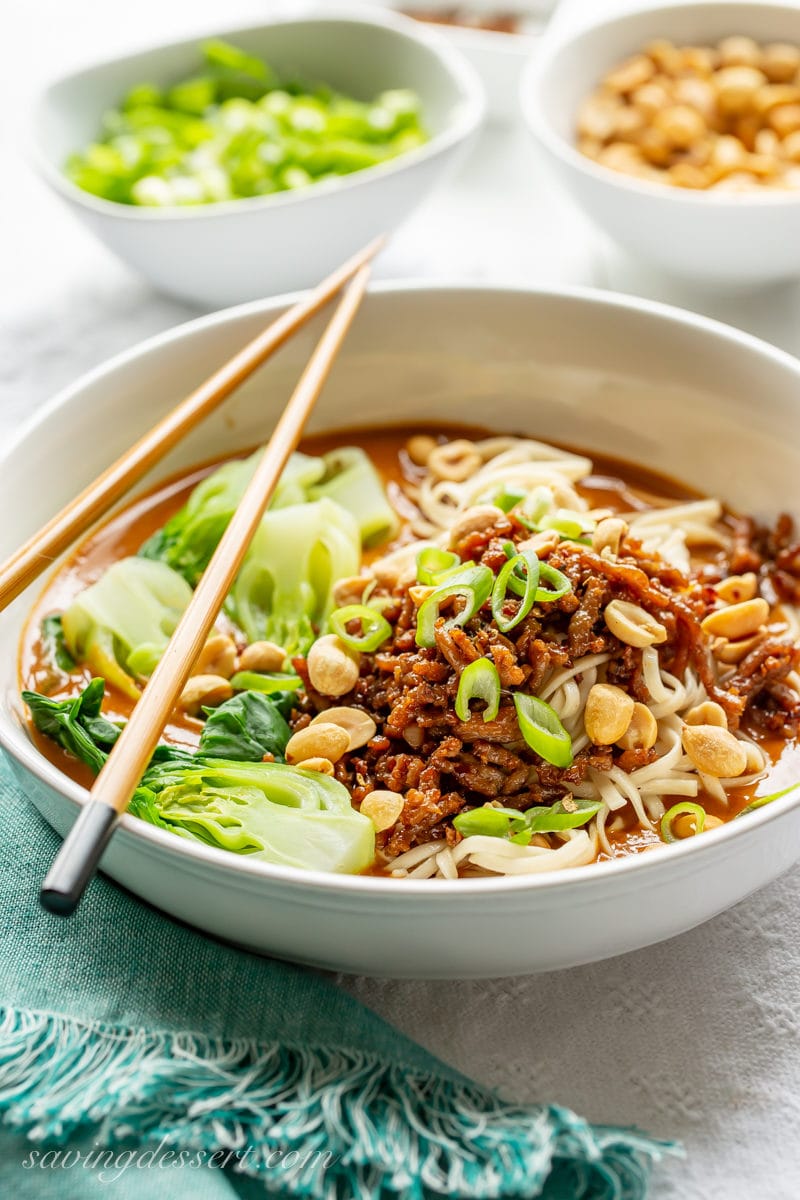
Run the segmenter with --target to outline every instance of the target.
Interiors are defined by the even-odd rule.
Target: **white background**
[[[663,945],[592,967],[533,978],[471,983],[423,983],[344,979],[344,986],[434,1052],[516,1100],[565,1103],[597,1122],[637,1124],[660,1135],[684,1139],[690,1157],[657,1172],[654,1193],[658,1200],[791,1200],[800,1196],[800,936],[800,870],[700,929]],[[292,2],[185,0],[4,0],[0,182],[0,436],[12,429],[39,404],[91,366],[148,335],[195,315],[190,309],[156,295],[78,228],[30,174],[22,155],[29,98],[38,81],[78,63],[174,36],[245,22]],[[602,242],[547,180],[521,128],[490,128],[459,177],[436,196],[399,233],[377,272],[383,277],[416,275],[531,283],[586,283],[637,291],[718,315],[800,352],[800,286],[742,298],[700,297],[635,269]],[[601,8],[602,0],[574,0],[557,20],[578,19]]]

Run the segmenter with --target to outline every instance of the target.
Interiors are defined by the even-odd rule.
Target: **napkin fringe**
[[[206,1153],[231,1151],[230,1168],[261,1179],[268,1189],[305,1200],[369,1200],[397,1196],[411,1200],[443,1195],[453,1200],[494,1200],[505,1197],[583,1200],[645,1200],[651,1166],[665,1154],[680,1153],[674,1143],[657,1141],[633,1129],[591,1126],[569,1110],[555,1106],[523,1107],[505,1104],[495,1095],[456,1076],[429,1074],[380,1061],[372,1052],[268,1045],[245,1039],[215,1039],[191,1032],[159,1032],[80,1020],[59,1014],[0,1007],[0,1110],[6,1122],[35,1141],[63,1145],[79,1134],[93,1133],[102,1145],[136,1142]]]

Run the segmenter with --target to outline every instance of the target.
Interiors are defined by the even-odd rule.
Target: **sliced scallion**
[[[463,601],[461,610],[444,622],[446,629],[463,625],[477,613],[490,596],[494,582],[494,575],[486,565],[476,565],[455,572],[424,601],[417,613],[416,644],[422,647],[433,647],[435,643],[434,628],[442,606],[449,600],[459,598]]]
[[[582,799],[572,799],[572,807],[567,808],[561,800],[548,808],[537,807],[527,810],[525,814],[531,833],[551,833],[579,827],[586,824],[602,808],[602,802]]]
[[[539,698],[521,693],[514,693],[514,699],[520,731],[527,745],[545,761],[562,769],[570,766],[573,760],[572,745],[571,739],[556,713],[551,706]]]
[[[476,835],[481,836],[505,837],[512,833],[527,833],[525,816],[517,810],[491,805],[484,805],[463,812],[454,817],[453,824],[457,831],[464,837]]]
[[[795,791],[800,787],[800,783],[795,783],[783,789],[765,796],[758,796],[749,804],[737,814],[735,819],[743,816],[759,809]]]
[[[662,838],[665,842],[670,843],[678,840],[672,828],[675,820],[682,815],[688,815],[695,818],[695,835],[702,833],[705,826],[706,813],[702,806],[694,802],[684,801],[674,805],[666,812],[662,818],[660,827]]]
[[[456,553],[433,546],[429,546],[419,552],[416,559],[418,583],[425,585],[436,585],[443,574],[460,565],[461,561]]]
[[[512,487],[508,487],[501,490],[493,497],[492,502],[495,506],[500,508],[503,512],[507,513],[513,508],[524,500],[526,495],[524,491]]]
[[[301,678],[295,674],[273,673],[260,673],[252,671],[241,671],[234,674],[230,681],[234,691],[255,691],[267,694],[297,690],[301,685]]]
[[[566,595],[573,590],[571,582],[563,573],[546,562],[541,562],[539,576],[539,583],[546,582],[552,586],[548,588],[537,587],[535,603],[552,602]]]
[[[533,551],[525,551],[508,559],[499,572],[492,590],[491,604],[493,617],[499,629],[505,633],[516,627],[530,612],[536,598],[540,572],[540,562]],[[524,570],[524,586],[521,598],[513,613],[508,617],[504,612],[509,590],[518,593],[519,581],[513,577]]]
[[[356,651],[369,653],[374,651],[391,636],[392,628],[389,622],[376,609],[363,604],[351,604],[335,610],[328,619],[332,630],[346,646]],[[347,626],[354,621],[360,622],[361,634],[349,632]]]
[[[495,664],[489,658],[480,658],[469,664],[463,671],[460,677],[455,706],[456,714],[462,722],[471,718],[470,701],[475,700],[483,700],[486,706],[482,714],[484,722],[496,720],[499,709],[501,690],[500,678]]]

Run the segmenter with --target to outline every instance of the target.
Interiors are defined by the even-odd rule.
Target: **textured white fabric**
[[[518,1099],[566,1103],[596,1122],[635,1122],[656,1134],[684,1138],[690,1158],[657,1173],[653,1195],[660,1200],[794,1200],[800,1196],[800,1046],[798,1011],[800,992],[800,869],[724,915],[680,939],[603,964],[536,978],[470,983],[402,983],[348,978],[343,984],[383,1015],[466,1072]],[[85,234],[27,172],[11,143],[23,133],[26,95],[38,77],[66,70],[72,63],[157,39],[256,17],[268,7],[260,0],[230,0],[223,14],[212,0],[137,0],[136,5],[107,4],[100,0],[5,0],[1,120],[7,124],[0,215],[0,435],[14,427],[57,389],[119,349],[192,315],[190,309],[156,296]],[[463,173],[408,223],[381,264],[380,275],[421,275],[523,282],[610,284],[693,305],[753,330],[795,351],[800,350],[800,287],[737,301],[680,294],[611,253],[565,199],[552,189],[523,130],[489,130]],[[577,0],[558,14],[559,22],[599,10],[602,0]]]

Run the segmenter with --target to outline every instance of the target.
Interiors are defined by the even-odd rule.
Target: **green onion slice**
[[[483,657],[469,664],[463,671],[460,677],[455,705],[456,714],[462,722],[471,718],[470,700],[483,700],[486,705],[483,714],[484,722],[496,720],[499,709],[501,690],[500,678],[495,664],[488,658]]]
[[[540,573],[540,564],[536,555],[530,550],[515,555],[504,564],[495,581],[492,592],[491,603],[493,617],[499,629],[505,633],[516,627],[529,613],[535,601]],[[513,578],[515,573],[519,574],[524,569],[524,587],[520,601],[511,616],[504,615],[504,607],[508,597],[507,593],[511,591],[517,594],[518,581]]]
[[[492,503],[506,513],[519,504],[525,499],[526,493],[522,490],[511,487],[500,490],[494,497],[491,502]]]
[[[376,650],[392,635],[392,626],[375,608],[362,604],[353,604],[339,608],[332,613],[329,619],[330,628],[350,649],[368,653]],[[360,621],[362,633],[358,634],[348,632],[347,625],[354,621]]]
[[[435,643],[434,628],[442,606],[449,598],[460,597],[464,602],[460,612],[444,622],[447,629],[463,625],[477,613],[490,596],[494,582],[494,575],[486,565],[470,566],[449,576],[448,580],[434,591],[421,605],[417,615],[416,644],[422,647],[433,647]]]
[[[529,493],[523,501],[514,511],[514,515],[524,527],[532,531],[538,531],[545,514],[551,509],[553,502],[553,495],[549,488],[542,486],[538,486]]]
[[[548,588],[537,587],[535,603],[552,602],[566,595],[572,591],[572,585],[569,579],[562,572],[545,562],[541,562],[539,573],[539,582],[546,582],[552,586]]]
[[[438,583],[441,575],[460,565],[461,560],[457,554],[434,546],[424,548],[418,554],[416,559],[418,583],[425,585],[434,585]]]
[[[584,825],[596,815],[602,807],[602,802],[575,798],[572,802],[575,808],[566,808],[561,800],[548,808],[537,807],[527,810],[525,814],[531,833],[551,833],[576,828]]]
[[[453,825],[463,837],[475,835],[482,836],[505,837],[513,833],[531,836],[529,832],[524,814],[516,810],[490,805],[485,805],[461,813],[453,818]]]
[[[540,698],[516,692],[513,696],[520,730],[527,745],[545,761],[559,768],[569,767],[573,761],[572,744],[571,739],[552,707]]]
[[[230,681],[234,691],[256,691],[268,694],[279,692],[284,692],[298,689],[301,685],[301,678],[294,674],[274,673],[270,674],[251,671],[241,671],[234,674]]]
[[[800,787],[800,783],[795,783],[777,792],[762,796],[757,796],[755,799],[736,815],[736,819],[761,808],[768,804],[785,796],[796,790]]]
[[[676,818],[685,814],[695,816],[695,836],[703,832],[705,825],[706,813],[701,805],[688,801],[675,804],[666,812],[662,818],[660,827],[662,838],[665,842],[670,843],[679,840],[673,832],[672,826]]]

